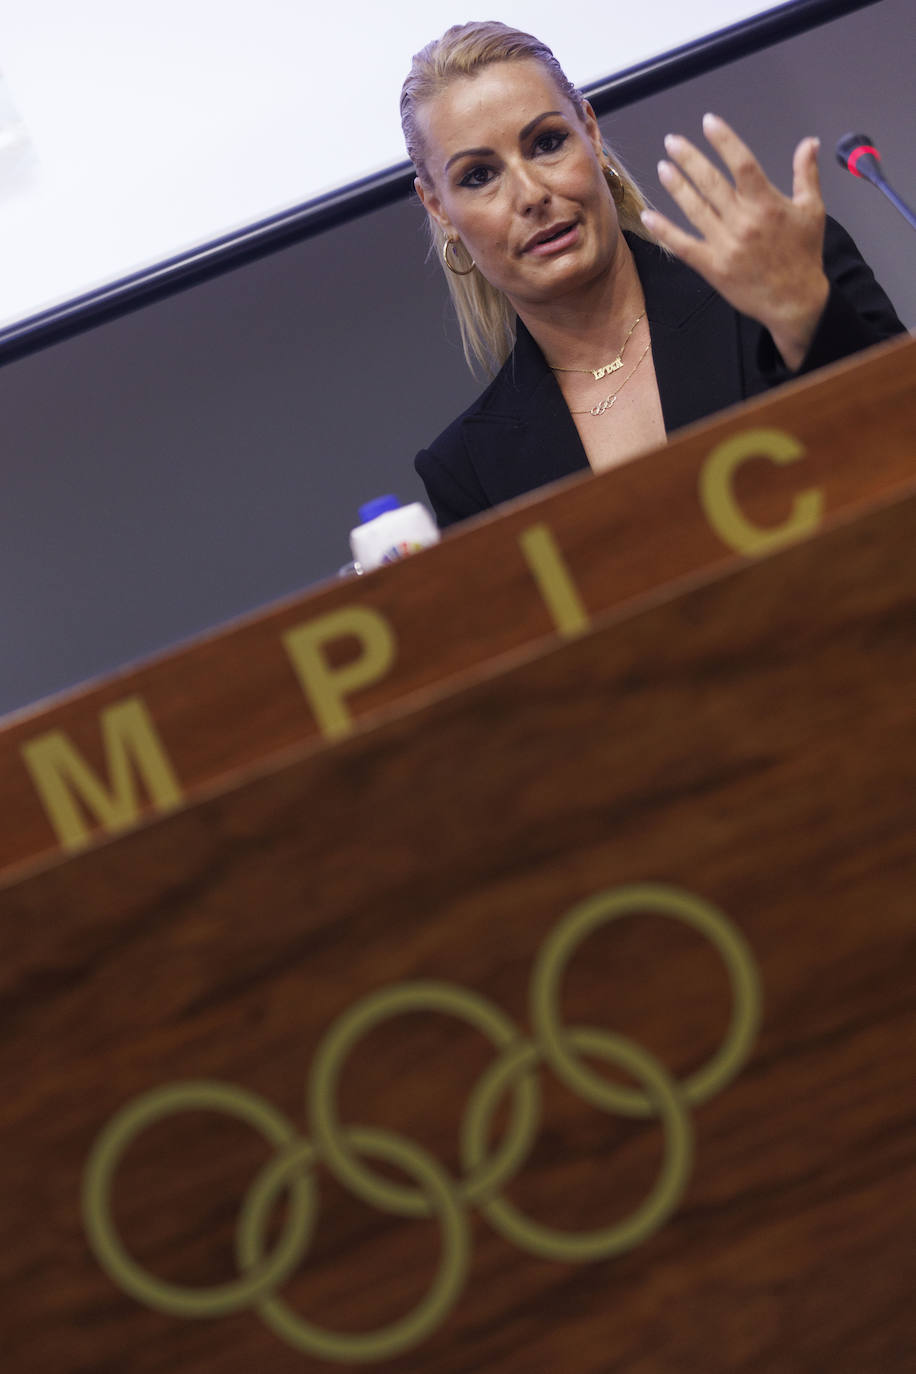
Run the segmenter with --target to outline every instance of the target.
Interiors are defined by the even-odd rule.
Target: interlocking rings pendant
[[[760,1022],[760,989],[754,958],[740,931],[711,904],[679,888],[638,883],[604,892],[574,906],[548,935],[537,957],[528,993],[533,1038],[526,1038],[500,1008],[469,988],[431,980],[390,985],[358,1001],[330,1026],[316,1052],[306,1094],[312,1138],[300,1137],[292,1123],[257,1094],[217,1081],[193,1081],[157,1088],[127,1103],[105,1126],[92,1148],[83,1179],[83,1216],[87,1236],[100,1265],[123,1290],[151,1308],[179,1317],[213,1317],[252,1308],[288,1346],[318,1358],[352,1364],[391,1358],[418,1344],[440,1326],[463,1290],[469,1262],[468,1208],[475,1205],[507,1240],[530,1253],[553,1261],[588,1262],[622,1254],[648,1239],[674,1211],[686,1186],[693,1159],[692,1129],[687,1110],[724,1088],[747,1060]],[[242,1203],[236,1233],[236,1258],[242,1277],[226,1284],[195,1290],[161,1281],[138,1264],[124,1247],[113,1221],[111,1199],[113,1179],[127,1146],[145,1129],[172,1114],[203,1108],[246,1121],[276,1147],[276,1154],[257,1176]],[[646,1050],[625,1037],[594,1027],[562,1028],[559,1017],[559,988],[567,964],[582,942],[597,928],[626,914],[654,910],[688,924],[711,941],[726,962],[734,1008],[724,1042],[707,1063],[682,1082],[676,1082]],[[440,1261],[426,1295],[411,1313],[374,1332],[350,1335],[328,1331],[295,1314],[276,1293],[308,1253],[317,1207],[315,1166],[322,1163],[360,1198],[383,1211],[406,1217],[436,1217],[442,1233]],[[455,1181],[425,1149],[394,1131],[342,1125],[337,1113],[336,1088],[347,1056],[360,1037],[391,1016],[429,1009],[469,1022],[490,1040],[498,1055],[474,1087],[461,1125],[460,1152],[464,1177]],[[524,1215],[501,1192],[523,1166],[537,1134],[541,1098],[534,1071],[546,1063],[571,1090],[597,1109],[633,1117],[660,1117],[666,1150],[659,1174],[647,1197],[615,1226],[572,1233],[547,1227]],[[512,1094],[513,1112],[502,1143],[489,1155],[490,1124],[504,1093]],[[264,1256],[268,1221],[282,1192],[289,1193],[288,1215],[270,1256]],[[630,1089],[605,1079],[582,1061],[582,1054],[618,1066],[641,1083]],[[366,1168],[365,1158],[392,1164],[416,1181],[411,1188]]]
[[[591,408],[589,413],[597,417],[601,416],[614,405],[617,399],[617,393],[606,398]]]

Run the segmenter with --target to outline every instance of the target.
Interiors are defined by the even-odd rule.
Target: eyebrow
[[[563,112],[556,110],[549,110],[540,114],[526,124],[519,132],[519,141],[523,142],[543,120],[556,116],[561,116]],[[459,151],[449,158],[445,165],[446,172],[455,162],[464,157],[472,156],[477,157],[493,155],[493,149],[486,147],[477,147]]]

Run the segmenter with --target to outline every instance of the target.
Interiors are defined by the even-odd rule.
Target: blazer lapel
[[[465,418],[461,427],[467,450],[477,476],[489,500],[496,504],[588,467],[587,459],[574,423],[552,372],[522,321],[518,319],[516,346],[483,400],[481,408]]]
[[[661,252],[655,245],[628,233],[626,237],[632,251],[645,296],[652,341],[652,354],[667,434],[740,400],[744,393],[739,336],[739,316],[706,281],[680,261]]]

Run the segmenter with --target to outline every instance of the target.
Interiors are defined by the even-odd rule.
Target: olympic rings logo
[[[713,905],[683,890],[656,884],[633,884],[600,893],[573,907],[550,932],[537,957],[528,993],[533,1036],[526,1039],[498,1007],[472,990],[440,981],[404,982],[372,993],[346,1011],[330,1027],[317,1049],[306,1091],[311,1139],[301,1138],[287,1118],[254,1092],[216,1081],[192,1081],[165,1086],[139,1096],[114,1115],[94,1143],[83,1179],[83,1216],[88,1239],[101,1266],[124,1291],[155,1310],[180,1317],[215,1317],[252,1307],[281,1339],[298,1351],[331,1361],[361,1363],[390,1358],[420,1343],[443,1322],[464,1287],[469,1260],[468,1208],[475,1205],[506,1239],[535,1256],[572,1262],[595,1261],[624,1253],[642,1243],[666,1221],[679,1202],[691,1170],[693,1133],[687,1109],[708,1100],[737,1074],[750,1053],[760,1020],[760,985],[752,952],[739,931]],[[277,1152],[256,1178],[243,1201],[237,1222],[236,1257],[241,1277],[222,1285],[193,1289],[164,1282],[139,1265],[124,1247],[112,1220],[112,1182],[125,1149],[144,1129],[176,1113],[207,1108],[240,1119],[262,1134]],[[559,991],[565,968],[581,942],[595,929],[624,915],[647,909],[673,917],[707,937],[724,960],[732,992],[732,1015],[724,1041],[705,1065],[679,1083],[643,1048],[623,1036],[590,1027],[562,1028],[559,1018]],[[405,1217],[437,1217],[443,1235],[439,1265],[425,1298],[406,1316],[369,1334],[343,1334],[313,1325],[291,1310],[277,1294],[307,1253],[317,1208],[314,1166],[320,1161],[359,1198],[384,1211]],[[417,1009],[451,1014],[480,1030],[493,1044],[498,1056],[474,1087],[461,1125],[460,1150],[464,1176],[456,1181],[419,1145],[388,1130],[341,1124],[335,1105],[336,1088],[346,1057],[360,1037],[388,1018]],[[651,1191],[624,1220],[607,1228],[575,1233],[546,1227],[523,1214],[500,1193],[524,1164],[538,1130],[540,1098],[535,1070],[544,1062],[567,1086],[599,1110],[631,1117],[660,1117],[665,1143],[664,1160]],[[512,1096],[512,1118],[501,1143],[488,1155],[489,1126],[499,1101],[506,1092]],[[285,1189],[289,1192],[288,1216],[272,1254],[264,1254],[271,1208]],[[622,1068],[643,1086],[627,1087],[608,1081],[579,1059],[582,1054]],[[387,1161],[416,1182],[409,1187],[374,1172],[363,1161]]]

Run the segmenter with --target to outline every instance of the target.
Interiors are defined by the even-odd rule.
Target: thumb
[[[822,200],[818,163],[818,155],[820,148],[820,140],[814,136],[802,140],[796,148],[793,158],[793,198],[794,202],[813,201],[820,204]]]

